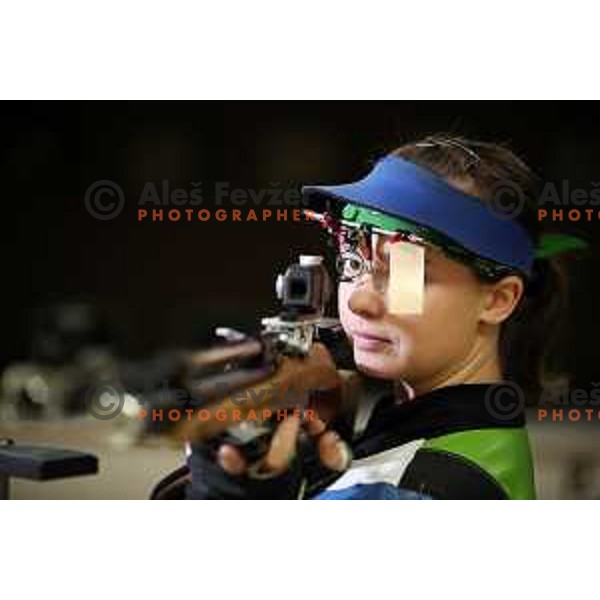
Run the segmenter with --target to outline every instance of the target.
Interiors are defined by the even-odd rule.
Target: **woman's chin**
[[[399,364],[398,358],[384,352],[377,352],[359,348],[355,344],[354,349],[354,361],[360,371],[371,377],[386,379],[396,379],[401,377],[402,368]]]

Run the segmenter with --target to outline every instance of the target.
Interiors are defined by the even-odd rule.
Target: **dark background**
[[[508,142],[546,181],[568,179],[572,187],[590,189],[591,181],[600,181],[600,112],[598,103],[541,102],[3,102],[0,106],[2,137],[0,145],[2,191],[1,230],[4,252],[1,322],[0,365],[29,356],[30,322],[33,309],[61,300],[80,299],[94,302],[105,316],[120,354],[140,357],[165,347],[202,343],[213,325],[226,324],[250,328],[276,307],[273,295],[274,274],[303,251],[318,251],[322,238],[315,227],[279,222],[137,222],[137,203],[145,182],[169,180],[170,186],[190,190],[192,181],[203,181],[203,208],[215,209],[209,193],[215,181],[228,181],[232,187],[259,189],[279,181],[282,188],[305,182],[338,182],[351,180],[364,173],[369,161],[405,141],[442,130],[493,141]],[[600,377],[595,347],[600,329],[595,312],[600,295],[597,281],[599,222],[564,224],[561,229],[582,234],[594,243],[590,256],[573,264],[569,343],[562,349],[564,365],[585,388]],[[125,209],[115,220],[98,221],[87,212],[83,200],[87,188],[98,179],[116,181],[126,193]]]

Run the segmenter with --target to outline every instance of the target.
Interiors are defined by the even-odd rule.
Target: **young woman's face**
[[[439,249],[427,248],[425,254],[425,284],[423,314],[398,316],[389,312],[386,299],[387,273],[378,273],[378,268],[354,281],[339,284],[339,312],[342,325],[352,342],[355,362],[360,370],[372,376],[385,379],[403,379],[412,385],[441,378],[455,369],[464,368],[482,352],[480,316],[483,304],[484,286],[468,267],[445,256]],[[383,247],[377,247],[377,255],[384,254],[381,264],[385,266],[385,255]]]

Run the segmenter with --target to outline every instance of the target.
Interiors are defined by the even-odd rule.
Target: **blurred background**
[[[3,391],[0,434],[28,442],[57,444],[94,451],[101,457],[100,475],[46,483],[15,480],[12,497],[146,498],[155,482],[182,461],[182,451],[153,440],[131,446],[129,433],[114,422],[90,419],[81,408],[87,386],[125,361],[141,380],[175,348],[203,346],[217,324],[255,332],[261,317],[275,312],[274,276],[301,253],[322,253],[323,238],[316,227],[274,221],[137,221],[137,202],[147,182],[190,191],[193,182],[202,182],[202,208],[217,209],[211,192],[217,182],[227,182],[232,189],[293,188],[304,182],[347,182],[366,172],[370,160],[409,140],[442,131],[508,144],[546,181],[568,180],[571,188],[590,189],[600,178],[600,111],[598,103],[560,102],[5,102],[1,103],[0,178],[3,191],[0,223],[3,246],[4,277],[0,345]],[[572,388],[590,389],[600,378],[597,347],[600,325],[597,315],[600,220],[557,224],[557,229],[582,236],[592,244],[586,257],[573,262],[567,332],[553,360]],[[597,424],[538,422],[534,414],[531,423],[540,497],[551,498],[600,498],[600,441]],[[85,209],[85,191],[98,180],[114,181],[124,191],[124,210],[113,220],[97,220]],[[222,208],[248,210],[225,201]]]

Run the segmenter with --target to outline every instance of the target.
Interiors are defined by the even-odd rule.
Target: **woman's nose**
[[[386,309],[385,304],[382,296],[372,288],[364,286],[355,289],[350,296],[348,303],[349,309],[355,314],[366,319],[379,319],[384,317]]]

